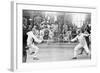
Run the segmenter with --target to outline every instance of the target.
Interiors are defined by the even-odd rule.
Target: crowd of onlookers
[[[76,35],[77,26],[73,25],[74,26],[70,26],[66,24],[63,24],[62,27],[58,25],[60,25],[60,24],[56,22],[54,23],[50,23],[49,20],[43,19],[44,20],[39,23],[33,23],[35,22],[31,19],[28,19],[24,17],[23,18],[23,39],[24,37],[23,42],[24,40],[24,43],[26,38],[25,37],[27,32],[32,30],[34,28],[37,32],[38,30],[38,34],[41,38],[42,39],[45,41],[49,41],[47,40],[54,42],[68,42],[76,36],[77,34]],[[81,28],[82,31],[86,31],[90,34],[91,29],[91,25],[89,24],[83,24],[83,26]]]

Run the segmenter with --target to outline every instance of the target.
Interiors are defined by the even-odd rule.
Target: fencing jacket
[[[70,41],[73,41],[78,40],[79,42],[79,44],[83,45],[81,46],[87,45],[87,43],[85,37],[85,36],[89,36],[89,34],[80,33],[80,34],[75,37],[75,38]]]
[[[32,31],[28,31],[30,32],[27,32],[28,37],[27,40],[27,45],[31,45],[32,44],[33,45],[34,44],[33,40],[38,43],[40,43],[42,41],[40,40],[34,35]]]

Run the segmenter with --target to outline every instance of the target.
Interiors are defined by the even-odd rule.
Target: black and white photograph
[[[22,62],[25,63],[32,63],[41,62],[45,62],[66,61],[71,61],[80,60],[78,61],[85,60],[91,60],[91,49],[92,51],[91,44],[91,24],[92,26],[91,19],[91,13],[87,12],[77,12],[65,11],[61,11],[39,10],[23,9],[22,12],[22,47]]]
[[[16,71],[25,70],[23,71],[39,69],[43,70],[50,69],[63,68],[72,67],[76,67],[87,66],[96,65],[96,49],[94,39],[95,41],[95,35],[96,17],[96,8],[94,7],[86,7],[70,6],[64,5],[66,6],[60,5],[56,5],[36,4],[29,2],[14,2],[13,5],[14,5],[12,15],[13,13],[12,22],[12,40],[13,38],[12,45],[13,43],[12,50],[12,62],[11,60],[12,66],[11,65],[13,71],[18,70]]]

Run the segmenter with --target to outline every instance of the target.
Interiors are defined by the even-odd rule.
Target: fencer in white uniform
[[[36,58],[38,53],[39,48],[37,47],[33,41],[33,40],[38,43],[41,43],[43,41],[41,39],[37,38],[36,34],[35,36],[36,33],[34,29],[31,31],[27,32],[28,37],[27,40],[27,47],[29,48],[28,53],[28,54],[32,54],[34,58]]]
[[[78,56],[77,52],[79,49],[84,48],[84,49],[89,56],[90,54],[90,50],[88,48],[85,38],[85,36],[89,36],[89,34],[81,33],[81,32],[80,28],[77,32],[78,35],[73,39],[71,40],[72,42],[76,40],[80,41],[79,42],[79,44],[75,46],[74,51],[74,57],[71,59],[77,59],[77,54]]]

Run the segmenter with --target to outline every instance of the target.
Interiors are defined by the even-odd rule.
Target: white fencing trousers
[[[39,49],[36,45],[32,44],[31,44],[29,48],[29,51],[30,53],[35,52],[31,55],[34,57],[38,57],[37,56]]]
[[[74,57],[77,57],[77,51],[83,47],[87,54],[88,53],[90,56],[90,50],[89,50],[87,45],[85,44],[86,45],[78,44],[74,49]]]

